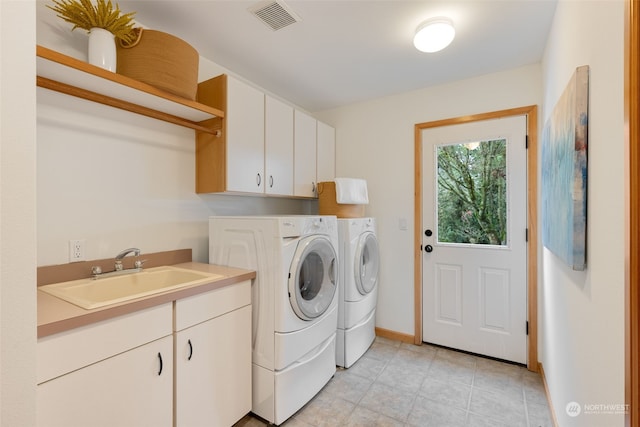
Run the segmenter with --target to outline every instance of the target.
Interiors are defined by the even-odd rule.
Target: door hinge
[[[527,134],[525,137],[525,149],[528,149],[529,147],[529,137]]]
[[[528,337],[529,333],[529,323],[530,322],[526,321],[526,334]]]
[[[525,241],[528,242],[529,240],[529,231],[527,227],[525,230]]]

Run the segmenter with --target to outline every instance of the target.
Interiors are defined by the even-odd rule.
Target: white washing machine
[[[273,424],[280,425],[309,401],[330,379],[336,371],[335,352],[338,311],[338,238],[336,216],[277,216],[210,217],[210,263],[255,270],[257,275],[252,286],[252,337],[253,341],[252,366],[252,412]]]
[[[351,218],[349,219],[338,219],[340,263],[338,326],[336,341],[336,364],[342,367],[349,368],[365,353],[375,339],[375,316],[377,300],[379,261],[379,250],[374,218]]]

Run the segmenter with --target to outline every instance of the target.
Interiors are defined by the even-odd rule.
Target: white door
[[[422,130],[423,180],[423,341],[526,364],[527,274],[527,251],[526,116],[516,116],[426,129]]]

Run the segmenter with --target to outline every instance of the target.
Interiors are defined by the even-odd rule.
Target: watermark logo
[[[586,415],[616,415],[627,414],[629,410],[629,404],[595,404],[589,403],[582,405],[574,401],[571,402],[567,403],[565,410],[568,416],[572,417],[576,417],[581,414]]]
[[[579,403],[575,402],[572,401],[567,404],[565,409],[567,414],[571,417],[575,417],[579,415],[581,412],[581,407]]]

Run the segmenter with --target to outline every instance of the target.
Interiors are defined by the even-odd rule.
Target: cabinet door
[[[279,195],[293,195],[293,160],[294,147],[293,135],[294,131],[293,118],[293,107],[267,95],[265,99],[265,193]]]
[[[37,386],[37,407],[36,418],[38,426],[57,427],[80,427],[147,426],[151,427],[172,426],[173,418],[173,336],[168,336],[43,383]]]
[[[205,425],[210,427],[231,426],[251,410],[251,306],[246,306],[176,333],[176,372],[175,383],[176,425],[181,426]]]
[[[335,177],[335,129],[327,124],[317,121],[317,182],[333,181]]]
[[[294,143],[294,195],[305,197],[316,197],[316,119],[300,111],[295,110]]]
[[[236,79],[229,76],[227,80],[227,102],[226,121],[227,191],[252,192],[264,193],[264,94],[258,90]]]

